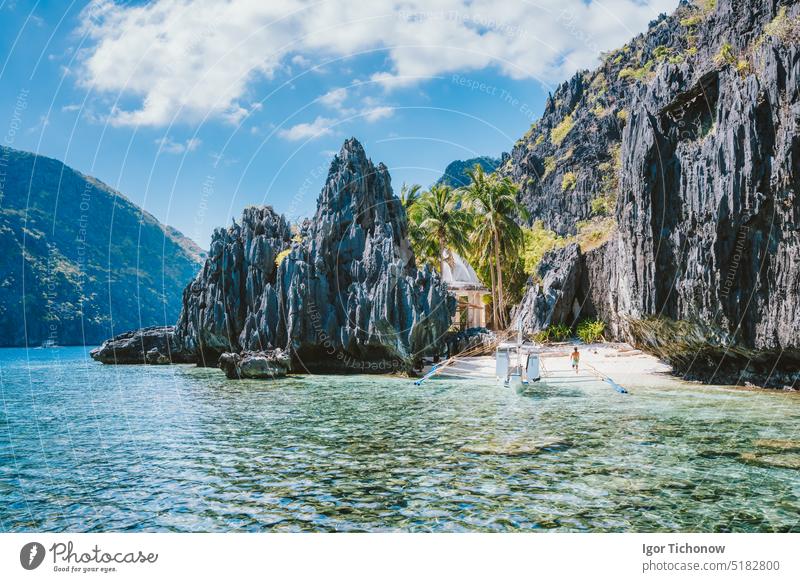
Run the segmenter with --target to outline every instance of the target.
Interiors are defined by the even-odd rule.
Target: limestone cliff
[[[579,73],[550,97],[543,117],[515,147],[502,171],[517,180],[533,217],[560,234],[572,234],[587,221],[609,215],[605,244],[582,254],[575,294],[584,315],[597,315],[609,323],[611,335],[633,341],[670,359],[682,373],[712,381],[751,381],[771,385],[793,385],[800,360],[800,234],[798,230],[800,182],[800,4],[792,0],[721,0],[697,4],[683,1],[675,13],[652,22],[648,31],[607,56],[596,71]]]
[[[205,266],[184,292],[183,308],[175,335],[185,350],[196,355],[200,363],[214,365],[223,352],[286,350],[291,360],[291,370],[388,372],[409,369],[424,353],[441,351],[442,339],[449,326],[452,306],[442,282],[430,268],[418,269],[408,241],[406,213],[392,191],[389,174],[384,164],[373,165],[356,139],[348,139],[334,160],[318,200],[316,215],[293,235],[285,219],[268,207],[246,208],[239,224],[215,231]]]

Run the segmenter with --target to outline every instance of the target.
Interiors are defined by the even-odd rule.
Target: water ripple
[[[189,367],[107,367],[88,361],[80,348],[54,350],[0,350],[2,401],[0,430],[0,525],[9,531],[795,531],[800,527],[799,400],[796,395],[682,385],[664,379],[664,386],[631,387],[631,396],[622,396],[593,381],[548,387],[520,396],[489,383],[434,381],[419,387],[404,379],[351,376],[312,376],[275,382],[228,382],[219,371]]]

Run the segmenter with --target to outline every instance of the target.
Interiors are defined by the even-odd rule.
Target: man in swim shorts
[[[577,374],[579,370],[578,371],[579,366],[580,356],[578,349],[575,346],[574,350],[571,355],[571,365]]]

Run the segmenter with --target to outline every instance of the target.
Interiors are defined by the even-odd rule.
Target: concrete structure
[[[445,261],[442,277],[451,293],[456,297],[458,303],[456,312],[453,318],[453,324],[461,328],[480,327],[486,327],[488,306],[484,303],[483,298],[492,295],[490,291],[481,283],[472,267],[461,257],[455,252]]]

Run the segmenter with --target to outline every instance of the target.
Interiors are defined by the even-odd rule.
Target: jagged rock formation
[[[194,275],[203,258],[203,253],[195,244],[175,230],[158,222],[155,218],[103,183],[76,171],[56,160],[0,146],[0,255],[0,346],[37,346],[45,342],[63,345],[93,345],[116,333],[146,326],[173,323],[180,313],[182,289]]]
[[[219,365],[229,379],[276,379],[287,375],[291,364],[289,356],[283,350],[278,349],[268,352],[252,352],[246,351],[240,354],[227,352],[222,354],[219,359]]]
[[[134,331],[123,333],[103,342],[103,344],[89,352],[92,358],[105,364],[161,364],[194,362],[194,355],[184,351],[176,341],[174,326],[154,326]]]
[[[436,183],[447,185],[454,189],[467,186],[470,182],[467,171],[472,169],[476,164],[481,166],[486,173],[492,173],[506,158],[499,159],[485,156],[463,160],[457,160],[450,163],[446,168],[443,175]]]
[[[180,341],[184,349],[197,355],[201,363],[214,364],[221,353],[249,349],[258,350],[275,345],[266,318],[276,319],[278,308],[276,281],[278,270],[276,259],[279,253],[289,248],[292,236],[285,218],[276,214],[270,207],[249,207],[244,209],[240,224],[234,223],[230,228],[217,228],[213,234],[207,260],[195,278],[185,289],[183,295],[183,307],[177,327]]]
[[[581,279],[582,263],[578,245],[572,243],[566,246],[556,249],[545,254],[537,269],[537,274],[541,282],[531,286],[526,292],[521,302],[513,311],[511,329],[520,329],[527,334],[544,330],[551,325],[561,324],[572,325],[581,308],[577,296],[578,289]]]
[[[800,6],[796,1],[720,0],[714,4],[682,2],[675,13],[652,22],[648,32],[606,56],[600,69],[576,75],[550,98],[543,118],[516,146],[503,170],[522,185],[522,195],[534,217],[561,234],[575,232],[579,221],[606,213],[614,217],[618,226],[607,233],[607,244],[582,255],[582,276],[576,294],[584,300],[584,315],[599,315],[610,325],[610,333],[666,354],[682,373],[714,381],[734,379],[740,370],[768,385],[796,384],[800,353],[800,233],[798,229],[800,181]],[[704,342],[703,358],[692,357],[698,343],[670,341],[671,322],[691,327]],[[641,327],[654,318],[668,321],[644,334]]]
[[[286,221],[270,208],[246,208],[240,224],[215,231],[205,266],[185,291],[177,333],[181,346],[195,354],[201,364],[214,365],[223,352],[286,350],[291,360],[290,370],[385,372],[410,369],[423,354],[441,351],[442,337],[449,327],[453,305],[442,282],[429,267],[418,270],[408,240],[405,210],[392,192],[388,171],[383,164],[373,165],[356,139],[349,139],[333,161],[325,185],[319,197],[316,215],[293,239]],[[275,258],[283,252],[279,266]]]
[[[485,328],[479,327],[474,327],[460,331],[447,333],[446,341],[448,348],[448,355],[462,354],[468,352],[472,356],[494,355],[497,344],[497,337],[495,333]]]

